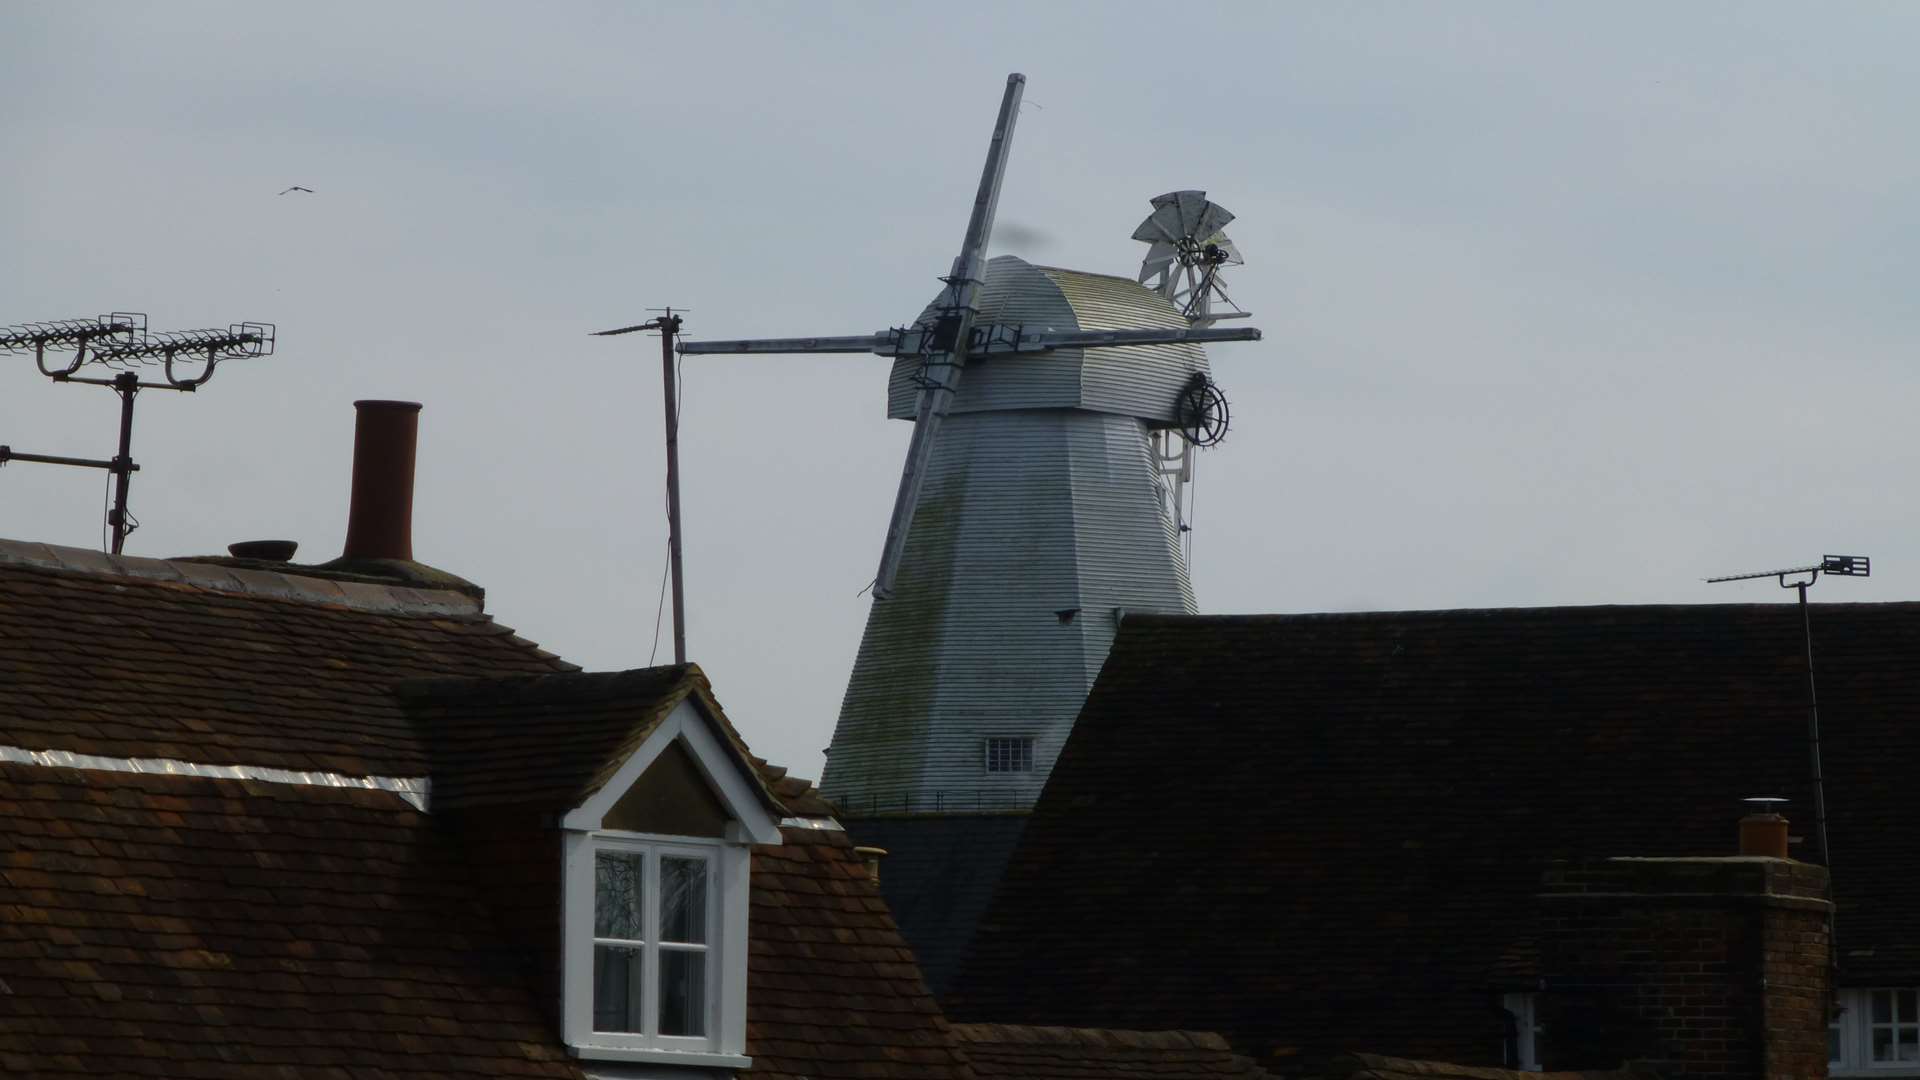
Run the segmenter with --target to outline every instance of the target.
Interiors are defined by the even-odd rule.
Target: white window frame
[[[1539,1037],[1544,1029],[1539,1023],[1537,1010],[1539,994],[1534,992],[1514,992],[1503,995],[1502,1004],[1506,1011],[1513,1016],[1515,1025],[1515,1040],[1513,1046],[1515,1060],[1509,1063],[1509,1067],[1521,1071],[1538,1072],[1543,1070],[1539,1055]],[[1507,1048],[1503,1046],[1501,1057],[1505,1058]]]
[[[593,796],[565,816],[562,876],[562,1028],[568,1048],[580,1059],[744,1070],[752,1066],[745,1054],[750,845],[781,843],[778,821],[769,813],[742,772],[745,767],[715,731],[691,697],[679,703]],[[595,869],[601,851],[648,853],[649,868],[656,870],[660,855],[692,855],[709,861],[705,1037],[593,1031],[593,989]],[[681,743],[731,819],[720,838],[673,836],[602,828],[605,816],[652,762],[674,742]],[[646,923],[649,935],[644,962],[646,1029],[655,1029],[658,1015],[658,876],[647,879]]]
[[[714,1059],[744,1054],[747,879],[750,852],[746,846],[674,836],[602,830],[567,834],[565,894],[567,934],[565,952],[567,1041],[580,1056],[609,1060],[641,1060],[681,1064],[723,1064],[731,1068],[746,1068]],[[643,1032],[594,1031],[595,877],[598,857],[603,851],[646,856],[642,950]],[[663,856],[698,859],[707,865],[705,1036],[670,1036],[657,1034],[659,1003],[659,861]]]
[[[1920,999],[1920,987],[1910,985],[1843,989],[1838,992],[1837,1012],[1830,1022],[1829,1031],[1838,1030],[1840,1057],[1830,1060],[1830,1075],[1860,1077],[1920,1077],[1920,1061],[1871,1061],[1873,1030],[1893,1026],[1896,1030],[1920,1027],[1920,1015],[1910,1017],[1895,1011],[1892,1024],[1874,1024],[1871,1011],[1874,994],[1914,993]],[[1898,996],[1890,1005],[1897,1010]]]
[[[1014,776],[1034,774],[1037,770],[1036,759],[1037,739],[1030,735],[990,735],[983,738],[983,767],[985,772],[991,775]],[[994,768],[996,743],[1010,744],[1004,748],[1009,752],[1009,760],[1016,765],[1024,763],[1025,767],[998,769]]]

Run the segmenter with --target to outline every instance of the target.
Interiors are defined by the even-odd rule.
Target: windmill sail
[[[1000,194],[1025,79],[1018,73],[1009,76],[960,255],[955,258],[941,301],[919,324],[934,331],[922,337],[929,345],[921,363],[921,384],[914,429],[885,539],[873,591],[877,600],[891,598],[901,555],[904,549],[937,435],[960,382],[966,361],[966,347],[976,314],[975,299],[985,267],[984,259]]]

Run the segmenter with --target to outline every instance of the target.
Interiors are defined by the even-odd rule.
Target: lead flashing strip
[[[213,590],[309,603],[322,603],[381,613],[415,615],[476,615],[482,613],[481,601],[452,590],[419,588],[307,576],[295,573],[194,562],[107,554],[87,549],[0,539],[0,565],[14,564],[101,577],[114,576],[150,580]]]
[[[430,796],[430,778],[424,777],[351,776],[329,772],[307,772],[252,765],[216,765],[161,758],[126,758],[77,753],[63,750],[33,750],[0,744],[0,762],[43,767],[59,767],[125,773],[253,781],[290,785],[386,791],[398,795],[419,811],[427,812]]]
[[[785,817],[779,820],[779,825],[784,828],[795,828],[822,831],[844,831],[843,827],[837,820],[829,818]]]

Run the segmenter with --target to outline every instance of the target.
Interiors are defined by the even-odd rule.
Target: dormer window
[[[593,979],[593,1031],[703,1039],[713,1030],[713,1004],[708,993],[708,927],[715,923],[714,852],[680,845],[653,845],[603,838],[596,847]]]
[[[676,705],[598,792],[566,816],[563,1018],[567,1044],[582,1059],[744,1069],[751,1063],[744,1055],[748,884],[751,844],[779,842],[778,824],[757,794],[749,763],[719,736],[691,697]]]

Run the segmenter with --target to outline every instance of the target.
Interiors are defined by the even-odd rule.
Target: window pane
[[[1871,1031],[1871,1060],[1878,1062],[1893,1060],[1892,1053],[1892,1028],[1876,1027]]]
[[[1920,1027],[1903,1026],[1898,1029],[1897,1060],[1904,1062],[1920,1061]]]
[[[668,949],[660,949],[660,1004],[659,1035],[703,1036],[705,1032],[705,953]]]
[[[638,1032],[642,1030],[643,976],[643,949],[612,946],[596,946],[594,956],[594,1030],[609,1032]]]
[[[644,855],[637,853],[614,853],[600,852],[596,861],[595,937],[633,940],[644,940],[642,911]]]
[[[1917,991],[1910,989],[1896,991],[1896,1013],[1898,1022],[1905,1024],[1911,1024],[1920,1021],[1920,1017],[1916,1010],[1916,1001]]]
[[[664,857],[660,860],[661,874],[661,940],[671,942],[706,943],[706,891],[707,865],[704,860]]]
[[[1030,772],[1034,770],[1033,760],[1034,742],[1033,737],[991,737],[986,740],[986,768],[989,773],[1008,772]]]
[[[1891,1009],[1892,1005],[1892,992],[1883,990],[1870,991],[1872,1018],[1873,1023],[1888,1023],[1892,1021]]]
[[[1836,1023],[1829,1027],[1828,1036],[1829,1059],[1830,1065],[1837,1065],[1842,1063],[1842,1040],[1840,1026]]]

